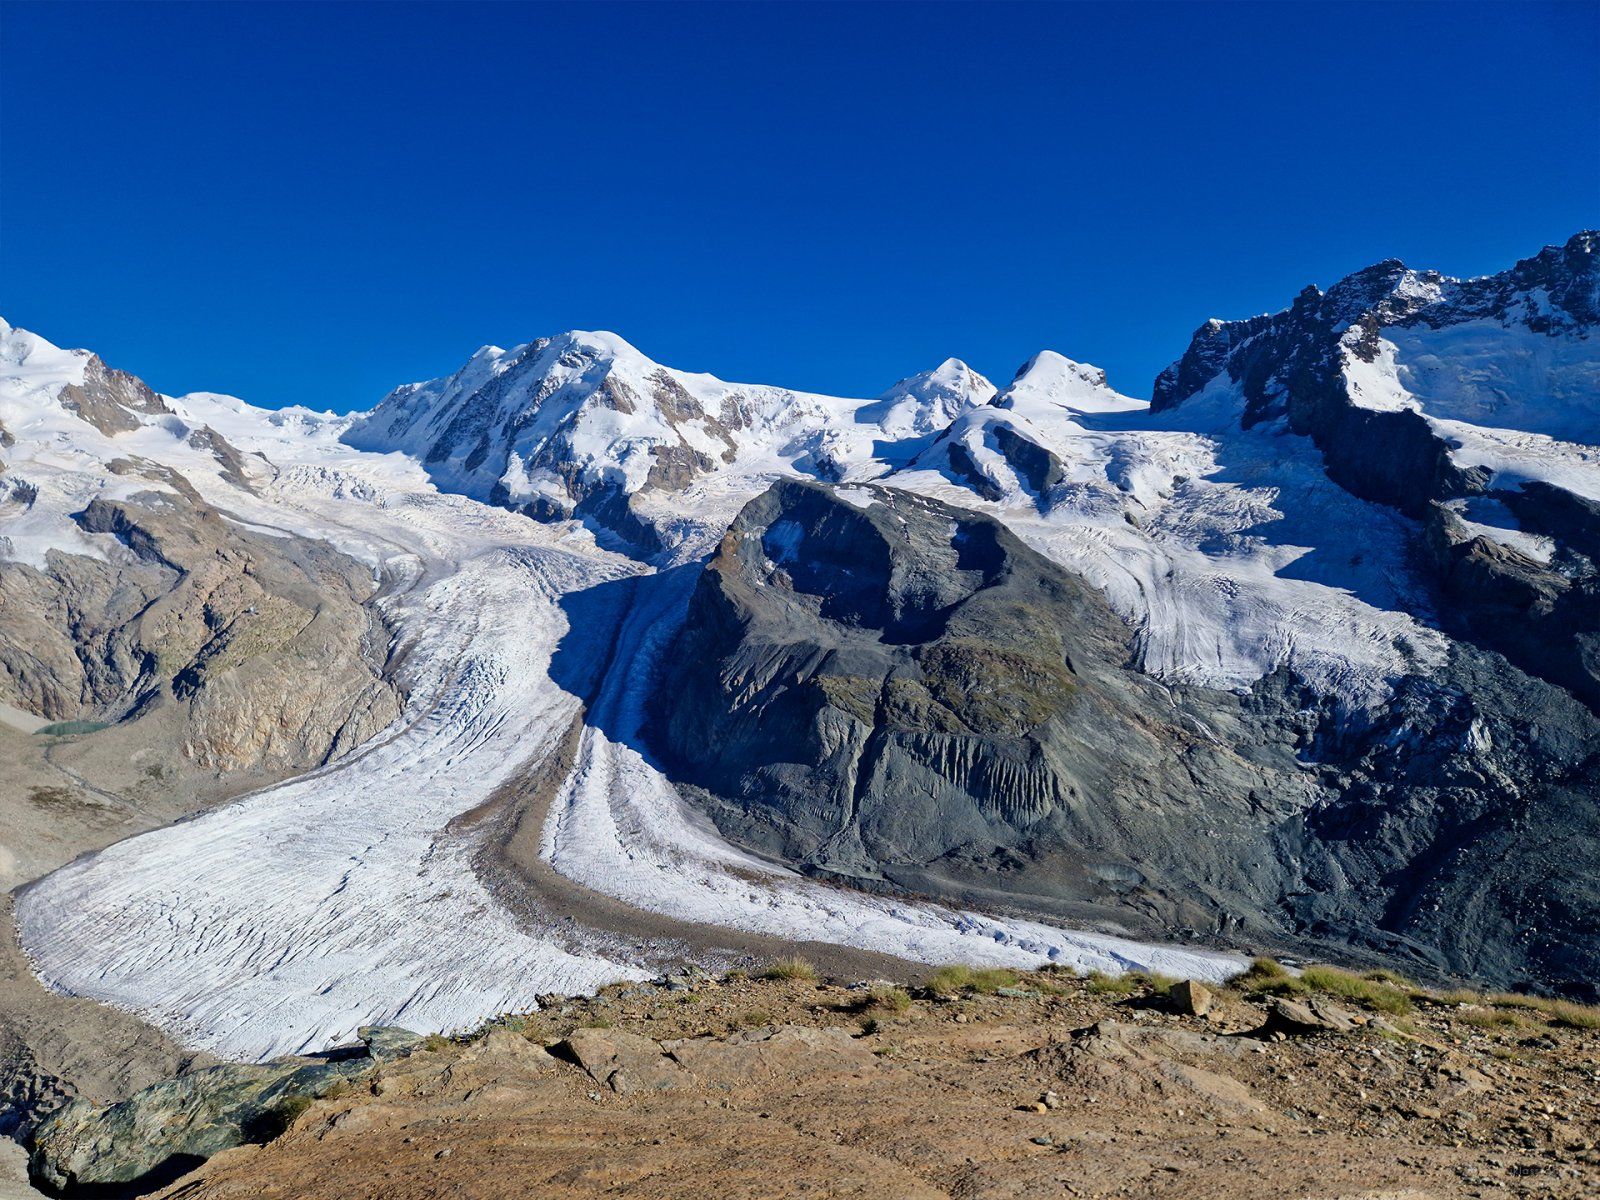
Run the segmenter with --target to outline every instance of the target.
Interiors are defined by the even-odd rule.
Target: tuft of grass
[[[424,1039],[423,1046],[424,1050],[437,1052],[446,1048],[451,1045],[451,1040],[440,1033],[431,1033]]]
[[[772,1024],[774,1020],[773,1014],[765,1009],[755,1008],[747,1010],[740,1014],[739,1023],[747,1028],[756,1028]]]
[[[1585,1005],[1569,1001],[1555,1001],[1550,1011],[1552,1024],[1589,1031],[1600,1029],[1600,1006]]]
[[[761,971],[758,977],[765,980],[798,981],[802,982],[813,981],[817,978],[817,971],[809,961],[800,957],[788,957],[774,960]]]
[[[724,977],[725,981],[730,983],[743,981],[749,979],[749,972],[741,968],[736,968],[728,971]]]
[[[1302,995],[1309,991],[1301,978],[1291,973],[1282,964],[1269,957],[1256,957],[1245,971],[1229,980],[1229,984],[1247,994],[1258,995],[1291,996]]]
[[[1600,1006],[1586,1005],[1572,1001],[1501,991],[1484,997],[1484,1002],[1500,1009],[1517,1009],[1537,1013],[1554,1025],[1583,1030],[1600,1030]]]
[[[934,995],[949,996],[968,991],[984,994],[993,994],[999,987],[1016,987],[1021,981],[1021,975],[1016,971],[1005,968],[974,968],[963,965],[950,965],[938,969],[929,976],[926,986]]]
[[[1112,975],[1096,970],[1090,972],[1086,977],[1089,992],[1093,994],[1127,996],[1139,990],[1142,981],[1132,974]]]
[[[912,1006],[912,998],[908,992],[898,987],[880,987],[872,989],[868,1003],[870,1007],[898,1015],[907,1012]]]
[[[1417,984],[1401,973],[1388,968],[1379,968],[1365,971],[1361,977],[1372,982],[1387,983],[1399,988],[1413,992],[1421,990]]]
[[[1308,966],[1301,973],[1300,982],[1311,991],[1336,996],[1391,1015],[1404,1015],[1412,1010],[1410,993],[1389,983],[1374,980],[1337,968],[1325,966]]]
[[[982,994],[993,994],[999,987],[1016,987],[1022,982],[1020,972],[1005,968],[988,968],[973,970],[969,984],[972,991]]]
[[[1517,1011],[1502,1009],[1470,1010],[1459,1017],[1465,1023],[1482,1029],[1525,1029],[1530,1027],[1530,1022]]]
[[[959,993],[968,986],[972,973],[971,968],[959,965],[950,965],[936,969],[927,979],[926,984],[929,991],[940,996],[950,996]]]
[[[870,1036],[879,1032],[883,1027],[882,1022],[875,1017],[869,1017],[861,1021],[860,1026],[861,1032],[863,1036]]]
[[[614,1022],[606,1017],[597,1015],[586,1021],[580,1028],[603,1029],[614,1028]]]

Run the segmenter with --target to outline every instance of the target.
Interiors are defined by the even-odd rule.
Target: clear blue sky
[[[1105,366],[1115,387],[1141,396],[1202,320],[1284,307],[1298,290],[1392,255],[1459,275],[1493,271],[1600,220],[1600,9],[1595,5],[937,5],[516,6],[23,4],[0,8],[0,314],[55,341],[91,347],[164,391],[221,390],[269,405],[368,406],[395,383],[450,372],[482,342],[510,344],[571,327],[615,329],[661,362],[738,379],[865,395],[953,354],[1002,380],[1041,347]]]

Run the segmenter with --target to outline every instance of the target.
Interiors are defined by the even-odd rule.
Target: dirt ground
[[[1600,1032],[1554,1024],[1536,1012],[1502,1018],[1483,1005],[1420,999],[1410,1015],[1385,1019],[1352,1006],[1356,1029],[1256,1036],[1274,1001],[1225,991],[1208,1018],[1176,1014],[1154,985],[1117,995],[1108,982],[1039,974],[998,995],[958,989],[951,995],[806,980],[707,979],[621,988],[497,1024],[467,1040],[432,1039],[426,1049],[383,1067],[369,1088],[313,1104],[273,1143],[224,1152],[162,1194],[187,1200],[257,1197],[499,1200],[514,1197],[873,1197],[1201,1197],[1394,1200],[1458,1197],[1593,1197],[1600,1194]]]

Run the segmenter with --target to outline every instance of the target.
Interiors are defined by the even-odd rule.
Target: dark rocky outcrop
[[[102,1108],[80,1100],[61,1108],[40,1124],[30,1139],[29,1175],[34,1184],[50,1194],[64,1197],[138,1195],[162,1187],[225,1149],[249,1143],[263,1143],[282,1133],[312,1101],[334,1094],[370,1076],[380,1063],[400,1058],[422,1044],[422,1039],[402,1029],[362,1029],[363,1044],[309,1058],[288,1057],[257,1064],[224,1064],[198,1069],[151,1085],[126,1100]]]
[[[993,519],[883,487],[863,509],[825,485],[782,481],[745,508],[702,575],[656,691],[651,744],[730,838],[828,877],[1184,937],[1215,935],[1233,943],[1312,946],[1417,970],[1582,991],[1600,984],[1600,721],[1562,690],[1523,674],[1496,654],[1456,643],[1442,668],[1400,678],[1386,706],[1356,711],[1278,671],[1245,695],[1161,685],[1130,667],[1129,630],[1087,583],[1035,553]]]
[[[1463,636],[1493,647],[1539,676],[1564,686],[1600,711],[1600,576],[1589,562],[1547,564],[1536,560],[1509,546],[1483,536],[1473,536],[1448,508],[1432,505],[1426,529],[1426,544],[1445,602],[1442,609],[1446,623]],[[1586,502],[1554,488],[1545,493],[1562,498],[1555,511],[1565,513]],[[1539,521],[1538,499],[1531,497],[1520,507],[1528,524]],[[1599,521],[1592,528],[1579,525],[1571,530],[1580,544],[1600,533]]]

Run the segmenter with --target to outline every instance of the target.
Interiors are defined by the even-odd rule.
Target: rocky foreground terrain
[[[1395,979],[1312,968],[1296,979],[1265,960],[1226,989],[1155,978],[944,969],[913,983],[819,981],[802,960],[783,960],[752,976],[688,972],[579,999],[552,998],[540,1013],[502,1018],[463,1038],[421,1037],[393,1029],[364,1030],[365,1045],[315,1058],[193,1072],[105,1111],[74,1104],[40,1128],[31,1160],[36,1179],[67,1196],[141,1193],[193,1200],[210,1197],[789,1197],[1294,1197],[1309,1200],[1442,1200],[1446,1197],[1591,1197],[1600,1186],[1600,1010],[1513,997],[1423,992]]]

